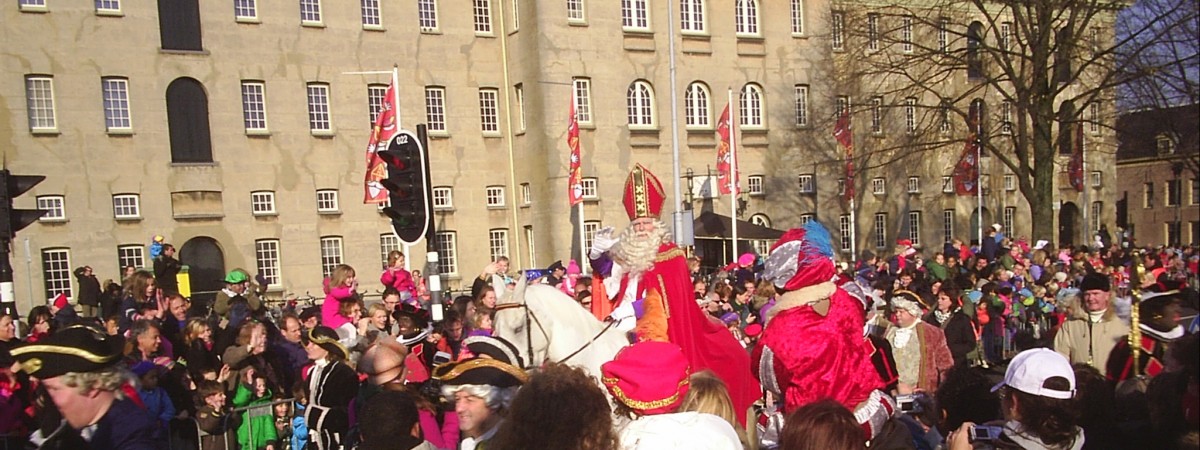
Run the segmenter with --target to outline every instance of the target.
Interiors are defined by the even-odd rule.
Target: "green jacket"
[[[930,275],[934,280],[943,281],[949,279],[948,271],[945,266],[932,261],[926,261],[925,266]]]
[[[255,408],[242,412],[242,422],[237,431],[238,441],[240,448],[257,450],[265,447],[269,444],[276,442],[278,438],[274,423],[274,412],[271,406],[272,396],[269,388],[263,397],[254,398],[252,389],[243,383],[238,383],[236,391],[232,401],[236,408],[262,405],[262,408]]]

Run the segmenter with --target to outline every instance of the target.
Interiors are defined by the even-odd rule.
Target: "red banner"
[[[738,174],[732,171],[732,165],[736,164],[736,152],[731,146],[731,136],[732,124],[730,116],[730,104],[723,111],[718,122],[717,131],[720,141],[718,145],[716,169],[717,167],[719,194],[736,194],[741,191],[737,185]]]
[[[569,111],[570,117],[567,137],[567,141],[570,151],[570,165],[568,183],[568,194],[569,204],[572,206],[579,204],[582,200],[582,193],[581,160],[579,140],[579,127],[575,110],[574,100],[572,97]]]
[[[1068,170],[1070,185],[1079,192],[1084,191],[1084,170],[1083,165],[1084,141],[1083,124],[1076,124],[1075,130],[1074,149],[1068,166]]]
[[[972,133],[968,138],[961,156],[955,166],[953,177],[956,195],[974,195],[978,193],[979,185],[979,178],[978,150],[979,142],[976,134]]]
[[[852,200],[855,196],[855,185],[854,180],[855,174],[853,160],[853,145],[851,119],[848,111],[843,111],[836,121],[833,133],[833,135],[838,142],[846,151],[846,169],[844,185],[844,194],[847,201]]]
[[[386,150],[387,146],[399,131],[396,121],[396,103],[394,85],[390,85],[387,89],[369,139],[366,155],[367,167],[364,184],[364,203],[372,204],[385,203],[388,198],[388,192],[379,182],[387,176],[386,165],[376,153],[378,151]]]

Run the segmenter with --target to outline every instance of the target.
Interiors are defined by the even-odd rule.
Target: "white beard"
[[[659,245],[669,241],[669,235],[666,231],[666,225],[656,219],[654,229],[649,231],[637,232],[632,225],[624,229],[620,235],[618,243],[611,249],[611,255],[615,261],[623,267],[632,278],[638,276],[653,266],[657,256]]]

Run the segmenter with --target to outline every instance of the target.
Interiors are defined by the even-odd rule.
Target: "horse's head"
[[[526,295],[528,283],[526,277],[522,274],[511,294],[502,297],[498,300],[494,314],[493,327],[493,334],[510,342],[517,347],[523,359],[531,367],[536,367],[542,364],[547,356],[549,343],[547,334],[539,322],[546,318],[537,318],[537,307],[529,304]],[[545,312],[540,315],[545,316]]]

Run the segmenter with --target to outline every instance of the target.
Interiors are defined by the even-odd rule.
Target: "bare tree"
[[[1099,133],[1115,124],[1117,87],[1173,64],[1175,58],[1143,59],[1139,71],[1128,70],[1126,54],[1139,54],[1165,39],[1195,38],[1195,7],[1189,15],[1176,9],[1146,10],[1139,23],[1124,23],[1116,34],[1118,13],[1126,4],[1092,0],[941,0],[918,6],[908,3],[871,9],[834,7],[830,26],[840,92],[855,93],[870,100],[856,104],[856,119],[867,112],[869,119],[854,122],[861,133],[863,122],[870,124],[870,133],[898,137],[872,140],[856,146],[867,168],[934,160],[952,165],[965,141],[977,135],[985,153],[1013,174],[1018,191],[1030,207],[1033,237],[1055,236],[1054,222],[1055,178],[1076,145],[1078,126],[1092,131],[1085,140],[1090,160],[1113,161],[1116,145],[1111,133]],[[880,124],[880,110],[904,109],[904,120]],[[1184,2],[1195,0],[1158,0]]]

